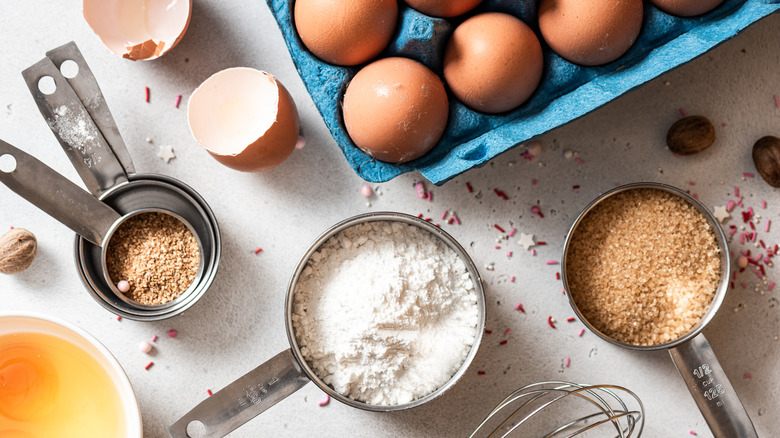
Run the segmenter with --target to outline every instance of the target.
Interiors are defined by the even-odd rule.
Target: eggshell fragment
[[[359,71],[349,84],[345,93],[342,109],[346,130],[355,144],[368,155],[379,160],[394,163],[408,162],[425,154],[436,144],[444,132],[448,118],[448,98],[441,80],[429,69],[420,63],[406,58],[393,57],[381,59],[368,65]]]
[[[522,21],[510,15],[502,13],[483,13],[469,18],[456,28],[447,44],[444,60],[444,78],[455,96],[466,105],[478,111],[489,113],[498,113],[510,110],[520,105],[532,95],[541,80],[543,68],[543,57],[541,45],[533,31]]]
[[[565,59],[578,65],[593,66],[604,64],[615,60],[627,51],[635,41],[640,31],[643,18],[643,9],[642,0],[542,0],[539,7],[538,22],[542,36],[553,51]]]
[[[294,20],[297,33],[306,47],[316,56],[329,63],[348,66],[365,63],[378,55],[389,43],[394,33],[398,17],[397,0],[296,0],[294,7]]]
[[[117,55],[132,60],[146,60],[158,58],[173,48],[180,40],[188,28],[192,6],[192,0],[83,0],[83,14],[88,24],[107,48]]]
[[[193,136],[216,160],[228,167],[241,171],[251,172],[268,170],[278,165],[288,157],[297,144],[300,129],[298,113],[294,101],[284,86],[269,73],[244,67],[223,70],[213,75],[205,81],[193,92],[188,105],[188,121]]]
[[[724,0],[649,0],[652,4],[663,11],[675,16],[686,17],[701,15],[710,11],[722,3]]]
[[[406,3],[416,10],[430,16],[437,17],[452,17],[461,15],[473,9],[480,4],[483,0],[406,0]]]

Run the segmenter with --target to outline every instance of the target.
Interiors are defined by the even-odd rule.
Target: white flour
[[[431,393],[447,382],[463,363],[474,341],[478,324],[478,305],[473,283],[464,263],[452,249],[430,233],[412,225],[384,221],[363,223],[344,230],[328,240],[313,254],[301,275],[294,292],[293,326],[302,354],[317,376],[344,396],[375,405],[395,405],[407,403]]]

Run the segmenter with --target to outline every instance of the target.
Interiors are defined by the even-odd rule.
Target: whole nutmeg
[[[35,258],[37,251],[37,241],[34,235],[30,232],[21,228],[14,228],[0,237],[0,273],[7,274],[14,274],[22,271],[28,268]]]
[[[755,167],[761,176],[767,183],[773,187],[780,187],[780,138],[769,136],[765,136],[757,141],[754,145],[752,151],[752,156]]]
[[[668,131],[666,140],[668,148],[673,152],[682,155],[689,155],[697,153],[711,146],[715,140],[715,132],[714,127],[710,121],[705,117],[701,116],[688,116],[679,120],[672,125]]]

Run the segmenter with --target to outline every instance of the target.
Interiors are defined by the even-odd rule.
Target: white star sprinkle
[[[713,216],[717,218],[718,221],[722,223],[726,218],[730,218],[730,215],[727,210],[725,206],[715,206],[714,209]]]
[[[175,158],[176,156],[174,153],[173,148],[170,146],[165,145],[161,145],[158,152],[157,156],[162,159],[167,163],[169,163],[171,159]]]
[[[527,250],[533,246],[535,246],[534,238],[533,234],[520,233],[520,239],[518,240],[518,244],[522,246]]]

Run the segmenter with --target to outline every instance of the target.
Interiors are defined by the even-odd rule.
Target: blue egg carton
[[[484,114],[469,109],[449,93],[450,104],[449,121],[444,135],[434,148],[424,156],[408,163],[392,164],[373,159],[357,148],[351,140],[343,124],[341,104],[347,84],[362,66],[346,67],[329,64],[317,58],[307,50],[296,33],[292,15],[294,0],[266,0],[277,22],[298,72],[331,133],[349,164],[361,178],[371,182],[384,182],[404,173],[416,170],[426,179],[438,185],[469,169],[480,166],[501,153],[589,113],[625,93],[695,58],[736,35],[748,26],[780,9],[780,0],[727,0],[708,14],[691,18],[680,18],[664,13],[645,1],[643,25],[637,40],[627,53],[611,63],[595,67],[585,67],[572,64],[553,53],[541,37],[537,24],[536,0],[486,0],[477,8],[466,15],[450,19],[433,18],[415,11],[399,0],[399,21],[394,39],[379,57],[402,56],[420,61],[442,77],[442,57],[449,35],[460,22],[477,13],[491,11],[505,12],[518,17],[534,29],[542,44],[544,55],[544,73],[539,87],[531,98],[515,110],[497,115]]]

